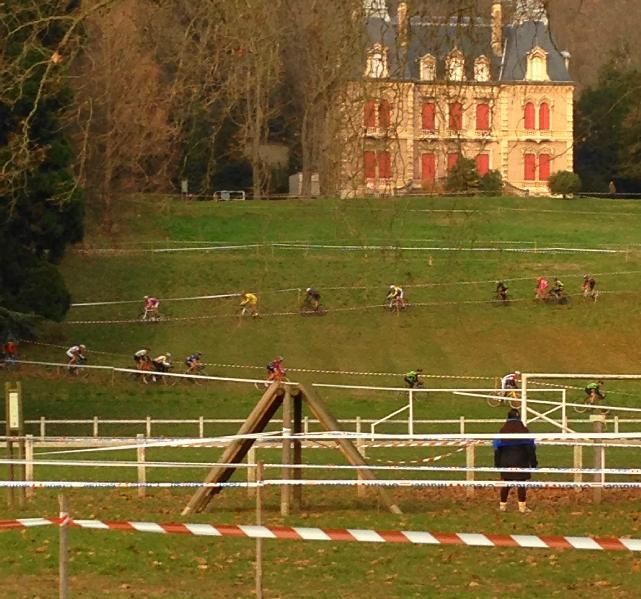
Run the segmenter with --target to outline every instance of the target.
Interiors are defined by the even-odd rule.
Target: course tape
[[[34,526],[51,525],[98,530],[108,530],[197,536],[309,541],[321,541],[431,545],[452,545],[476,547],[506,547],[536,549],[570,549],[608,551],[641,551],[641,539],[606,537],[591,537],[536,535],[508,535],[469,533],[432,533],[423,531],[377,530],[346,528],[324,528],[190,523],[162,523],[131,521],[84,520],[67,518],[41,518],[0,521],[0,529],[30,528]]]

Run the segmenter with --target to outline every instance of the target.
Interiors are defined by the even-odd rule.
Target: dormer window
[[[475,60],[474,67],[474,77],[476,81],[481,82],[486,82],[490,80],[490,65],[489,61],[486,56],[481,56]]]
[[[446,67],[447,79],[451,81],[464,81],[464,69],[465,63],[463,54],[459,50],[455,50],[446,58]]]
[[[421,81],[434,81],[436,78],[436,60],[434,56],[427,54],[420,59],[420,77]]]
[[[387,61],[387,55],[386,50],[381,44],[377,44],[372,47],[368,53],[367,62],[367,66],[365,76],[371,78],[385,78],[388,76]]]
[[[549,81],[547,60],[548,52],[537,46],[527,55],[527,65],[526,80],[531,81]]]

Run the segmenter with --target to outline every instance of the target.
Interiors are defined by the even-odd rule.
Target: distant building
[[[342,107],[343,152],[341,158],[341,193],[345,196],[368,194],[394,194],[409,191],[438,191],[461,155],[474,159],[480,175],[491,169],[500,171],[507,186],[531,194],[547,194],[547,178],[554,172],[573,169],[573,104],[574,86],[569,73],[569,53],[559,51],[552,40],[542,0],[517,0],[512,22],[504,22],[502,1],[494,1],[488,19],[427,19],[408,16],[408,5],[402,1],[394,15],[390,14],[385,0],[365,0],[367,46],[361,77],[349,82],[346,105]]]

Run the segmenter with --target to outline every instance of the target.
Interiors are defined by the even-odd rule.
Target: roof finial
[[[390,17],[387,5],[385,0],[363,0],[364,11],[366,18],[374,17],[389,21]]]

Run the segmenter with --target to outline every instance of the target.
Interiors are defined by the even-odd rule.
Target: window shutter
[[[391,121],[391,104],[386,100],[382,100],[378,107],[379,127],[386,129],[390,127]]]
[[[550,111],[548,103],[542,103],[539,108],[539,129],[543,131],[550,131]]]
[[[529,153],[524,155],[524,179],[527,181],[534,181],[536,178],[536,157],[533,153]]]
[[[364,175],[366,179],[376,179],[376,156],[375,152],[371,151],[365,151],[363,156],[364,170]]]
[[[376,128],[376,103],[373,101],[367,101],[364,108],[364,126],[367,128]]]
[[[490,131],[490,109],[489,104],[483,103],[477,105],[476,114],[476,131]]]
[[[476,167],[478,175],[482,177],[482,176],[486,175],[489,171],[489,154],[480,154],[476,156]]]
[[[449,110],[449,128],[455,131],[459,131],[462,129],[463,117],[463,113],[462,104],[458,102],[450,103]]]
[[[535,107],[533,103],[529,102],[525,106],[524,116],[525,126],[525,130],[535,130]]]
[[[434,153],[423,153],[421,156],[421,177],[423,183],[434,183],[436,178],[436,162]]]
[[[425,102],[422,106],[422,130],[433,131],[435,130],[435,104],[432,102]]]
[[[539,180],[544,181],[548,180],[550,176],[551,164],[551,156],[548,154],[540,154],[539,159]]]
[[[387,151],[377,151],[378,172],[379,178],[391,178],[391,166],[390,153]]]

